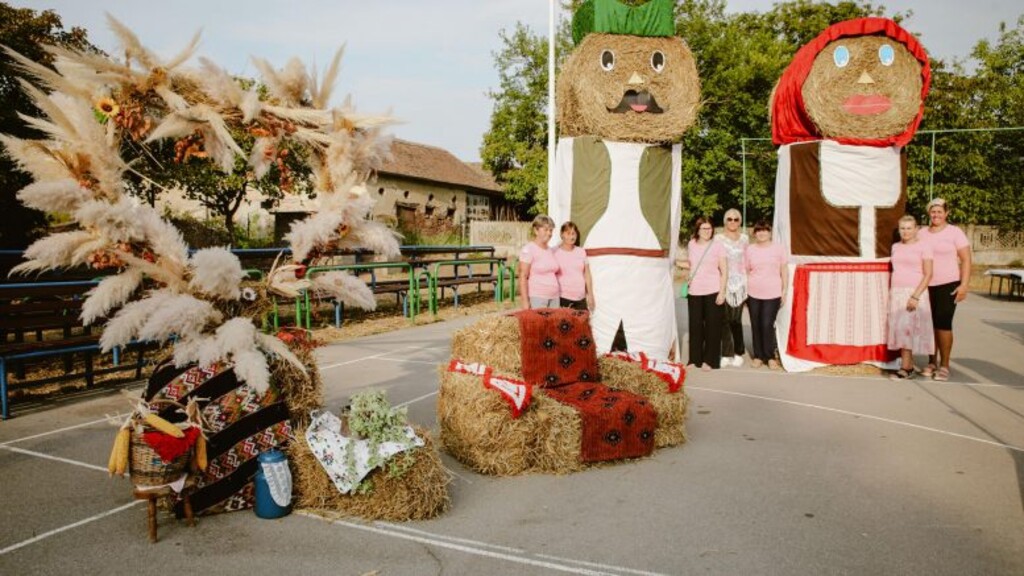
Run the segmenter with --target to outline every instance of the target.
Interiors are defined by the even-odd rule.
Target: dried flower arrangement
[[[119,271],[91,290],[81,312],[86,324],[110,317],[100,340],[104,351],[137,340],[174,341],[174,362],[178,367],[193,363],[205,366],[221,360],[233,362],[238,378],[262,392],[270,383],[267,353],[302,368],[301,360],[279,339],[259,332],[250,317],[237,316],[244,274],[238,259],[224,248],[209,248],[190,254],[178,231],[153,209],[127,195],[123,176],[136,170],[121,156],[122,144],[129,142],[137,148],[162,140],[172,139],[178,160],[207,159],[228,172],[243,151],[232,138],[230,128],[240,128],[257,138],[248,163],[255,174],[263,174],[288,153],[287,148],[302,148],[310,164],[320,212],[294,225],[287,237],[297,263],[329,246],[369,248],[387,257],[398,254],[397,236],[382,225],[365,219],[373,203],[363,184],[389,150],[390,138],[381,134],[393,118],[357,114],[348,100],[340,107],[328,107],[342,54],[339,49],[321,81],[295,58],[279,71],[264,60],[254,58],[266,96],[243,86],[213,62],[201,58],[200,71],[183,68],[197,47],[198,35],[175,57],[163,61],[143,45],[132,31],[108,15],[108,21],[123,47],[123,62],[100,54],[48,47],[55,57],[53,71],[5,48],[6,53],[35,81],[21,84],[44,116],[22,118],[45,135],[36,141],[0,135],[0,141],[21,169],[33,175],[35,182],[17,193],[23,204],[41,211],[68,213],[80,229],[44,237],[27,248],[24,261],[12,273],[25,273],[83,265]],[[371,308],[376,304],[369,289],[354,276],[341,273],[317,278],[315,289],[326,291],[348,303]],[[276,267],[268,277],[266,290],[288,296],[312,285],[295,273],[301,266],[289,264]]]

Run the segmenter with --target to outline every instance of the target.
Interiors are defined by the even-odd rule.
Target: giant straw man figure
[[[675,34],[673,0],[655,0],[632,7],[615,0],[588,0],[576,13],[573,20],[573,36],[577,46],[564,64],[558,82],[556,107],[560,130],[552,189],[549,193],[549,213],[558,225],[571,219],[580,229],[580,244],[587,252],[596,304],[590,320],[598,352],[617,348],[659,359],[678,357],[679,341],[675,318],[671,268],[678,240],[681,205],[681,137],[694,121],[699,101],[699,81],[692,52]]]
[[[779,351],[785,369],[800,372],[824,365],[887,364],[895,357],[886,345],[890,249],[899,218],[906,212],[906,149],[920,123],[931,78],[927,54],[915,38],[889,18],[862,18],[834,24],[797,52],[772,95],[772,141],[779,146],[774,219],[775,240],[782,243],[790,255],[791,284],[777,321]]]

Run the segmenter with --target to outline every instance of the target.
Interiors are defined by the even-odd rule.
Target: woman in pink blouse
[[[727,254],[722,244],[712,240],[714,230],[709,218],[697,218],[692,237],[688,245],[689,277],[688,300],[689,334],[689,365],[700,366],[702,370],[719,369],[721,360],[721,333],[723,326],[723,310],[728,272]]]
[[[559,308],[559,287],[556,275],[559,269],[558,263],[548,245],[554,230],[554,221],[546,215],[537,215],[532,224],[533,240],[525,245],[519,255],[519,281],[522,306],[527,309],[540,308]]]
[[[928,288],[931,305],[937,355],[929,355],[929,365],[920,373],[926,377],[933,376],[935,380],[946,381],[950,377],[949,363],[953,341],[952,322],[957,304],[967,298],[971,267],[971,253],[969,241],[961,229],[947,223],[948,209],[947,202],[939,197],[928,203],[929,227],[921,237],[931,245],[934,258],[933,274]]]
[[[909,214],[899,219],[899,233],[901,241],[892,246],[891,255],[892,272],[889,305],[888,346],[889,350],[901,350],[901,368],[890,377],[894,380],[911,379],[915,373],[913,353],[934,355],[935,346],[928,286],[933,274],[933,255],[931,246],[918,238],[918,230],[915,218]]]
[[[746,248],[746,264],[748,301],[753,341],[752,366],[759,367],[767,364],[770,369],[777,369],[781,366],[775,358],[777,343],[775,328],[776,319],[788,285],[787,257],[782,246],[772,242],[771,226],[763,220],[754,225],[755,242]]]
[[[559,265],[559,271],[557,275],[560,291],[560,307],[582,310],[594,309],[594,302],[589,267],[587,263],[585,250],[578,246],[579,232],[577,227],[572,221],[567,221],[560,228],[561,244],[553,253]]]

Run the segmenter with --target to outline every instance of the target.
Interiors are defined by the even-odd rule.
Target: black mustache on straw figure
[[[665,112],[657,103],[654,97],[648,91],[643,91],[627,90],[619,104],[614,108],[609,108],[608,111],[614,113],[624,113],[630,111],[636,111],[631,106],[645,106],[645,109],[637,112],[650,113],[658,114]]]

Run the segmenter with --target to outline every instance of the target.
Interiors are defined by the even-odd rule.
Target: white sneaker
[[[742,356],[736,355],[733,359],[731,363],[732,366],[739,367],[743,365],[744,360]]]
[[[722,357],[720,361],[720,364],[722,367],[731,366],[733,365],[733,361],[731,358],[727,357]]]

